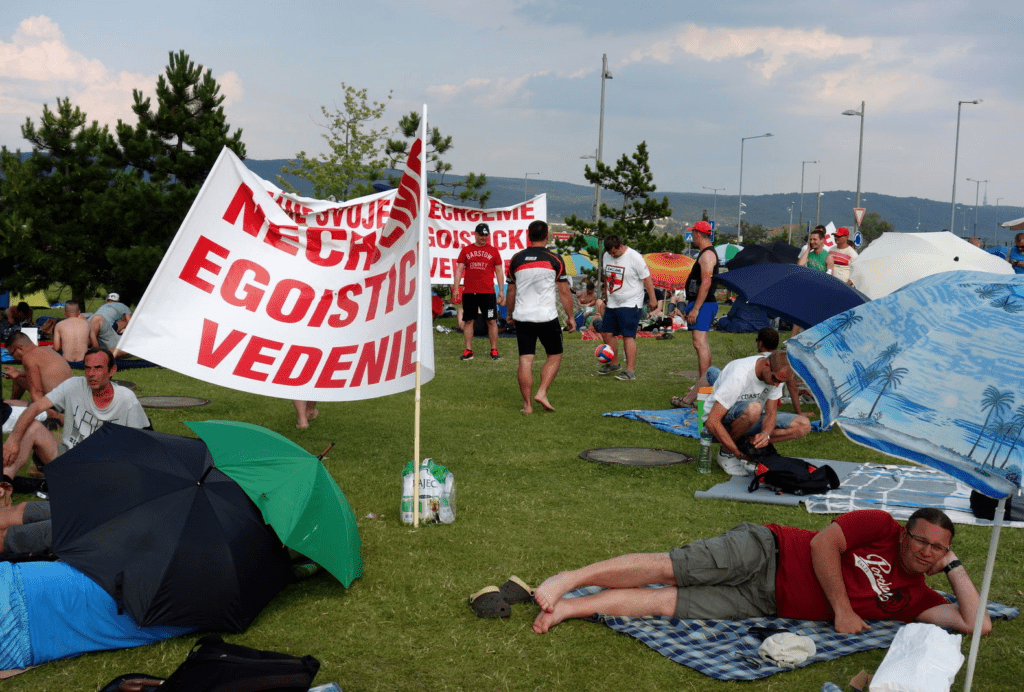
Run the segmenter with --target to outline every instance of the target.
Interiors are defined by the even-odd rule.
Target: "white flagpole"
[[[427,203],[427,107],[424,103],[421,127],[420,206],[418,215],[419,229],[419,267],[417,285],[418,309],[417,323],[418,343],[415,376],[414,415],[414,489],[413,526],[418,528],[420,503],[420,436],[421,414],[421,367],[424,339],[432,337],[428,332],[431,326],[424,323],[426,297],[430,289],[429,276],[424,286],[422,266],[429,263],[426,225]]]

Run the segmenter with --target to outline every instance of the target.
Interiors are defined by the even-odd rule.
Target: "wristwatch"
[[[943,568],[943,572],[948,575],[950,571],[958,567],[962,566],[962,562],[956,558],[948,564]]]

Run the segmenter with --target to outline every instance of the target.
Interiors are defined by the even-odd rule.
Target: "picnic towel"
[[[675,408],[666,410],[638,410],[616,411],[602,414],[606,417],[617,417],[644,422],[660,430],[674,434],[689,437],[696,439],[699,437],[697,427],[697,414],[695,409],[687,408]],[[823,428],[820,421],[811,421],[811,432],[822,432]]]
[[[883,509],[897,519],[906,519],[915,511],[923,507],[935,507],[946,513],[954,523],[992,526],[992,521],[975,517],[970,508],[971,487],[938,470],[920,466],[866,464],[860,466],[843,478],[840,487],[824,495],[806,496],[803,500],[808,511],[817,514],[839,514],[860,509]],[[1002,526],[1024,528],[1023,521],[1004,521]]]
[[[791,669],[768,664],[759,657],[758,650],[762,640],[750,632],[751,628],[765,628],[783,630],[810,637],[815,643],[817,652],[798,667],[876,648],[888,648],[897,632],[905,623],[893,621],[868,621],[872,629],[858,634],[838,634],[831,623],[769,617],[734,620],[683,620],[661,617],[616,617],[598,614],[593,619],[617,631],[633,637],[670,659],[719,680],[754,680]],[[992,618],[1014,619],[1019,613],[1019,609],[989,601],[988,611]],[[599,592],[601,587],[584,587],[568,593],[565,597],[579,597]],[[951,601],[956,600],[949,594],[944,594]]]
[[[730,500],[743,502],[791,506],[796,506],[817,495],[803,496],[787,493],[778,493],[763,485],[752,493],[748,489],[751,480],[750,476],[733,476],[705,491],[699,490],[694,492],[694,499]],[[833,468],[840,480],[840,489],[848,476],[864,465],[858,463],[824,459],[807,458],[803,460],[817,467],[827,465]],[[838,491],[830,490],[830,494]]]

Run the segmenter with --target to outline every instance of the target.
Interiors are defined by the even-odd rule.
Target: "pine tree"
[[[432,177],[428,175],[428,194],[441,199],[449,198],[463,204],[475,201],[483,208],[490,196],[490,191],[483,190],[487,183],[486,175],[471,172],[461,181],[445,181],[445,175],[450,172],[452,165],[441,158],[452,148],[452,136],[443,136],[436,126],[428,131],[427,154],[427,163],[428,173],[433,173]],[[419,136],[421,120],[420,115],[414,111],[401,118],[396,131],[403,139],[389,139],[386,146],[386,152],[392,169],[398,169],[405,163],[409,144]],[[391,176],[388,181],[397,187],[400,176]]]
[[[573,215],[565,220],[566,225],[583,235],[597,236],[600,240],[612,234],[620,236],[625,244],[642,253],[669,250],[679,244],[678,252],[685,243],[681,237],[656,235],[654,231],[656,220],[672,216],[667,196],[658,201],[651,196],[656,190],[649,164],[649,158],[646,142],[641,142],[633,154],[620,157],[614,168],[602,162],[596,162],[596,170],[587,165],[585,169],[585,176],[588,181],[621,196],[621,209],[602,202],[597,222],[581,219]],[[570,246],[582,249],[585,239],[580,238],[567,242]]]

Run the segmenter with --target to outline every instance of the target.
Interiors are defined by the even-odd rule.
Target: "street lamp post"
[[[723,192],[726,188],[712,188],[705,186],[701,186],[705,189],[711,190],[714,192],[713,197],[713,214],[712,218],[714,223],[717,229],[717,191],[722,190]]]
[[[814,161],[803,161],[802,163],[800,200],[799,223],[802,231],[804,230],[802,218],[803,206],[804,179],[805,167],[807,163],[816,164],[820,162],[816,160]],[[790,229],[790,244],[792,244],[792,226]]]
[[[600,118],[599,121],[599,137],[598,146],[596,154],[596,169],[602,161],[603,149],[603,141],[605,98],[605,83],[607,79],[612,79],[612,75],[608,68],[607,55],[603,53],[602,60],[601,89]],[[600,209],[601,188],[600,183],[595,183],[595,196],[593,216],[595,227],[598,221]]]
[[[864,135],[864,121],[865,103],[863,100],[859,111],[853,110],[849,110],[843,111],[842,115],[855,116],[860,116],[860,140],[858,158],[857,191],[856,196],[855,208],[861,208],[861,184],[862,158]],[[855,218],[855,231],[859,231],[859,224]]]
[[[740,170],[739,189],[738,202],[737,243],[742,243],[742,217],[743,213],[742,192],[743,165],[744,149],[745,140],[757,138],[771,137],[774,135],[770,132],[762,135],[741,138],[741,153]]]
[[[979,195],[980,189],[980,184],[983,182],[987,183],[987,180],[980,180],[967,178],[966,180],[972,182],[976,182],[976,193],[975,212],[975,216],[973,232],[973,237],[977,237],[978,206]]]
[[[788,210],[790,215],[789,230],[790,244],[792,244],[792,238],[793,216],[793,210],[795,205],[795,201],[791,201],[789,205],[789,209]]]
[[[542,172],[529,172],[524,174],[524,201],[528,200],[527,187],[528,175],[540,175]]]
[[[949,230],[955,234],[956,185],[960,123],[962,105],[966,103],[976,105],[982,102],[982,98],[970,101],[962,100],[958,101],[958,109],[954,158],[953,182],[952,191],[951,209],[950,226]]]

